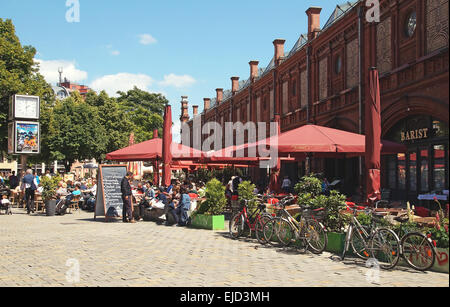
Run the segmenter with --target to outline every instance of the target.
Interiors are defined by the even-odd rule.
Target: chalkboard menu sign
[[[96,199],[95,218],[104,216],[108,220],[117,217],[122,216],[123,206],[121,187],[121,181],[126,176],[127,170],[127,165],[99,165],[98,181],[98,185]]]

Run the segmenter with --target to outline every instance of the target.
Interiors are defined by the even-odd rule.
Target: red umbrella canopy
[[[148,141],[124,148],[120,150],[110,153],[106,155],[106,159],[114,161],[150,161],[159,160],[161,161],[163,156],[162,152],[163,144],[163,139],[157,138]],[[198,158],[202,156],[202,152],[200,151],[184,145],[172,142],[171,147],[172,156],[173,156],[175,160],[181,159],[179,160]]]
[[[277,148],[279,154],[286,154],[312,152],[319,153],[365,153],[365,136],[358,134],[321,126],[311,125],[307,125],[291,130],[281,134],[278,138],[275,136],[255,143],[242,145],[237,147],[235,151],[255,147],[261,147],[264,151],[264,146],[269,146]],[[387,141],[382,141],[382,153],[405,152],[406,148],[402,145]]]

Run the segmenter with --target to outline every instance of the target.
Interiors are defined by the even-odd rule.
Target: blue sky
[[[58,65],[64,67],[64,75],[70,80],[91,86],[96,90],[105,89],[112,95],[117,89],[125,90],[134,84],[143,89],[154,92],[162,92],[169,100],[173,109],[173,118],[177,121],[180,116],[180,106],[181,96],[188,95],[192,115],[192,105],[199,105],[202,112],[204,97],[215,97],[215,88],[229,89],[231,85],[230,77],[238,76],[243,80],[249,77],[249,60],[260,60],[260,67],[266,67],[273,56],[273,40],[277,38],[286,39],[285,51],[291,49],[301,34],[307,32],[307,18],[305,12],[309,6],[322,6],[321,22],[323,26],[339,1],[261,0],[164,0],[130,0],[126,1],[102,0],[78,0],[80,5],[80,23],[70,23],[66,21],[66,13],[71,8],[66,6],[66,0],[0,0],[0,18],[12,19],[22,44],[34,46],[38,52],[36,59],[41,62],[42,72],[49,82],[55,83]]]

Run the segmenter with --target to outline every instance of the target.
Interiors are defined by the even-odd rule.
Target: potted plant
[[[43,188],[42,195],[42,199],[45,205],[46,211],[47,216],[51,216],[55,215],[56,203],[57,205],[56,196],[56,191],[58,187],[58,183],[63,179],[59,176],[53,177],[42,176],[40,183]]]
[[[196,212],[194,212],[191,218],[191,226],[195,228],[200,228],[212,230],[225,230],[225,217],[223,214],[227,201],[225,195],[225,187],[216,179],[212,179],[206,184],[205,195],[206,200],[202,202]]]
[[[323,207],[325,208],[326,212],[323,222],[328,231],[328,240],[327,251],[331,252],[340,253],[342,252],[344,247],[345,235],[344,230],[349,220],[349,216],[345,214],[341,214],[342,211],[346,209],[346,196],[336,191],[331,191],[329,196],[324,198],[324,202]]]

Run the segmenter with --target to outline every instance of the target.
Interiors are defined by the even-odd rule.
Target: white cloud
[[[77,68],[76,67],[76,61],[58,60],[49,60],[49,61],[38,59],[34,59],[39,65],[40,69],[40,73],[44,76],[45,80],[50,83],[55,84],[59,82],[59,75],[58,68],[63,68],[63,72],[62,76],[73,82],[80,82],[86,80],[88,77],[88,73]]]
[[[113,75],[106,75],[93,81],[89,86],[96,91],[100,91],[104,90],[111,96],[117,97],[117,91],[126,91],[131,90],[135,86],[142,90],[150,91],[148,87],[153,84],[154,80],[150,76],[143,74],[120,73]]]
[[[120,55],[120,51],[116,50],[114,50],[110,52],[111,55],[116,56]]]
[[[170,74],[164,76],[164,80],[160,82],[159,83],[160,86],[173,86],[177,88],[183,88],[188,87],[196,83],[196,81],[192,76],[186,75],[180,75]]]
[[[140,42],[140,43],[144,45],[148,45],[156,43],[157,41],[152,35],[148,34],[141,34],[140,36],[139,34]]]

